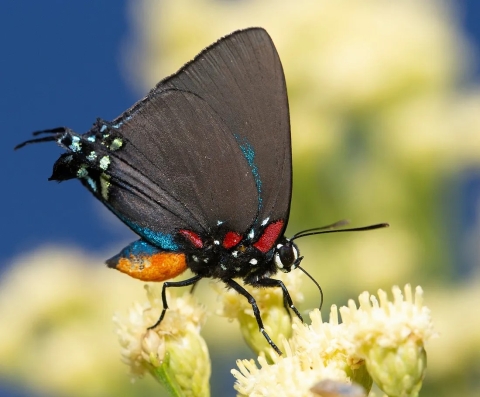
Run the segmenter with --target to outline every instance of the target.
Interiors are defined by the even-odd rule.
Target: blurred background
[[[61,184],[47,182],[53,163],[62,151],[53,144],[31,146],[14,153],[13,146],[29,138],[31,131],[65,125],[80,133],[88,130],[97,117],[111,120],[148,92],[150,88],[218,38],[239,28],[262,26],[270,33],[281,57],[288,85],[293,140],[294,192],[288,234],[347,218],[356,226],[388,221],[391,228],[371,232],[309,237],[299,241],[305,267],[322,285],[325,295],[324,307],[344,304],[364,290],[391,289],[391,285],[422,285],[439,337],[426,346],[430,365],[421,396],[480,395],[480,317],[476,307],[480,302],[480,4],[475,0],[442,1],[438,0],[339,0],[282,2],[270,0],[121,0],[45,1],[25,0],[0,4],[2,144],[1,163],[0,336],[0,396],[159,396],[159,387],[149,378],[131,384],[127,367],[120,362],[119,348],[111,318],[115,312],[125,313],[133,301],[145,299],[142,283],[106,268],[103,263],[136,237],[75,181]],[[212,395],[235,396],[230,372],[237,358],[250,358],[237,326],[215,315],[216,297],[207,280],[199,287],[199,297],[212,313],[203,332],[213,360]],[[313,284],[305,280],[303,313],[318,304],[318,293]]]

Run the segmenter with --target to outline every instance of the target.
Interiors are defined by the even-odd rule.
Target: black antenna
[[[389,227],[389,223],[382,223],[361,227],[356,228],[340,229],[334,229],[339,226],[342,226],[348,222],[344,220],[322,227],[304,230],[294,235],[290,240],[291,241],[299,238],[308,236],[313,235],[330,233],[341,232],[358,231],[362,231],[373,230],[381,228]]]
[[[389,223],[382,223],[361,227],[356,228],[340,229],[336,229],[348,224],[350,222],[347,220],[341,220],[334,223],[324,226],[315,228],[307,229],[295,234],[289,241],[292,241],[298,238],[303,237],[320,234],[339,232],[358,231],[362,231],[373,230],[381,228],[389,227]],[[303,257],[299,257],[295,262],[295,268],[299,269],[310,278],[319,290],[321,297],[319,308],[321,310],[323,303],[324,298],[322,289],[318,282],[305,270],[301,267],[299,265]]]
[[[25,141],[15,146],[14,149],[15,150],[19,149],[29,144],[33,143],[37,143],[51,141],[56,141],[59,137],[62,134],[70,130],[66,127],[57,127],[57,128],[42,130],[33,132],[32,134],[33,136],[37,136],[43,134],[54,134],[52,135],[47,137],[37,138]]]
[[[327,230],[332,230],[341,227],[350,223],[350,221],[346,219],[344,219],[331,224],[325,226],[308,229],[302,231],[297,233],[293,236],[294,238],[299,235],[309,232]]]
[[[303,272],[303,273],[309,277],[317,287],[319,290],[321,298],[319,308],[320,311],[322,307],[324,299],[323,291],[320,285],[319,284],[306,270],[299,266],[295,267],[299,269]],[[302,256],[301,258],[303,258]]]

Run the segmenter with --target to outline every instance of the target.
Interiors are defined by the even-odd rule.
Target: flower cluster
[[[323,322],[320,311],[316,310],[310,313],[311,325],[306,325],[295,319],[293,326],[293,337],[289,340],[283,339],[284,356],[278,357],[272,351],[269,358],[274,363],[270,365],[264,355],[260,355],[258,361],[261,367],[257,367],[253,360],[238,360],[239,370],[232,371],[237,380],[236,389],[240,396],[258,396],[273,395],[296,396],[312,396],[312,387],[319,381],[333,381],[337,388],[348,387],[357,384],[362,386],[366,394],[371,389],[373,379],[382,390],[390,396],[416,396],[421,386],[426,367],[426,355],[423,344],[436,333],[434,333],[429,311],[423,304],[423,293],[421,288],[417,287],[413,295],[410,285],[405,285],[404,295],[398,287],[393,288],[393,302],[388,301],[386,292],[379,290],[379,302],[376,297],[365,292],[360,295],[358,309],[353,300],[349,301],[348,307],[339,308],[343,322],[340,324],[337,307],[332,305],[329,322]]]
[[[368,395],[374,381],[388,396],[417,396],[426,370],[425,342],[435,336],[429,310],[423,303],[423,290],[418,286],[414,292],[409,284],[402,289],[393,287],[393,299],[389,300],[386,292],[378,290],[378,298],[364,291],[360,296],[358,305],[352,300],[339,309],[332,304],[328,322],[324,322],[318,308],[310,312],[309,326],[296,318],[292,320],[284,306],[282,291],[278,288],[258,289],[246,286],[257,302],[270,335],[284,353],[281,357],[265,342],[248,302],[233,291],[222,288],[220,292],[223,305],[222,315],[239,321],[246,342],[259,353],[258,364],[253,360],[237,360],[238,370],[231,370],[236,380],[235,387],[239,396],[308,396],[319,395],[361,397]],[[137,304],[131,309],[127,320],[116,317],[123,359],[130,367],[133,375],[137,377],[149,372],[165,386],[172,396],[209,396],[210,363],[206,345],[199,332],[205,317],[204,311],[189,293],[175,299],[168,297],[169,311],[158,327],[149,329],[158,319],[163,308],[160,290],[146,285],[148,302],[142,305]],[[280,275],[295,301],[301,300],[299,272]]]

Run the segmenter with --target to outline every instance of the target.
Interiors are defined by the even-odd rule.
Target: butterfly
[[[301,232],[289,239],[284,234],[288,222],[292,189],[292,163],[289,109],[285,79],[278,53],[268,33],[263,28],[251,28],[231,33],[205,49],[176,73],[160,81],[146,96],[111,122],[98,119],[87,133],[79,134],[66,127],[37,131],[34,135],[47,134],[21,143],[16,149],[31,143],[56,141],[65,151],[55,163],[49,180],[62,181],[76,178],[101,202],[140,237],[106,262],[108,266],[144,281],[164,281],[162,292],[163,311],[154,328],[162,321],[168,308],[166,293],[167,288],[193,285],[203,278],[218,279],[247,299],[251,303],[260,331],[277,353],[282,354],[265,330],[259,309],[252,295],[234,279],[242,279],[245,284],[257,287],[281,288],[285,303],[298,317],[302,318],[282,281],[271,277],[279,271],[288,272],[299,267],[302,258],[294,240],[307,235],[346,230],[368,230],[386,226],[381,224],[354,229],[338,229],[344,222]],[[167,281],[179,275],[189,268],[194,276],[182,281]]]

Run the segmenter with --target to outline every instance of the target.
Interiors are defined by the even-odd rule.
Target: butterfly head
[[[285,273],[287,273],[296,268],[300,263],[303,258],[299,256],[299,250],[295,243],[288,239],[284,238],[281,242],[277,244],[274,250],[274,261],[277,269]]]

